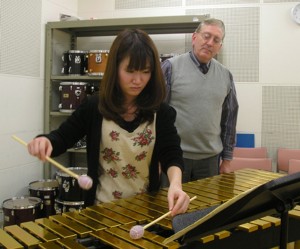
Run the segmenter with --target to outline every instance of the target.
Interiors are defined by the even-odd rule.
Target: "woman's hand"
[[[28,151],[32,156],[36,156],[37,157],[44,162],[46,161],[46,157],[49,157],[51,154],[53,149],[51,143],[49,139],[45,137],[39,137],[35,138],[31,141],[28,143],[27,147]]]
[[[174,216],[181,213],[185,213],[188,208],[190,200],[189,196],[182,190],[182,183],[181,185],[182,178],[182,174],[181,169],[175,166],[173,166],[169,168],[167,172],[170,184],[169,186],[168,195],[169,210],[171,211],[171,216]]]

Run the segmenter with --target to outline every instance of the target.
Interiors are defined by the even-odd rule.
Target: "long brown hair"
[[[129,57],[129,62],[128,69],[133,70],[142,70],[146,68],[147,63],[150,63],[151,77],[146,86],[136,99],[135,103],[139,112],[139,115],[142,119],[142,121],[152,121],[154,112],[159,108],[160,104],[164,101],[166,93],[164,77],[160,65],[160,59],[155,45],[153,41],[147,33],[138,29],[125,29],[115,38],[110,49],[105,72],[103,78],[100,83],[100,96],[99,109],[103,116],[118,123],[120,122],[120,114],[125,113],[124,102],[124,97],[119,85],[118,72],[118,68],[122,60]]]

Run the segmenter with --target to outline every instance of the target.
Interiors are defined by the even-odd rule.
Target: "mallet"
[[[130,231],[130,237],[133,239],[139,239],[143,237],[145,229],[146,229],[153,225],[164,218],[170,215],[171,213],[171,211],[169,211],[153,221],[149,223],[144,226],[140,225],[136,225],[131,228]],[[198,197],[195,196],[190,199],[190,202]]]
[[[46,155],[46,160],[62,171],[74,178],[77,179],[79,186],[83,189],[87,190],[91,188],[93,183],[92,179],[89,176],[85,175],[78,175],[75,173],[51,158],[47,156]],[[18,137],[14,135],[13,134],[12,138],[27,147],[27,143]]]

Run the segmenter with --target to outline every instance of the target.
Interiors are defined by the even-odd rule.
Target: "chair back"
[[[288,172],[289,166],[289,160],[292,159],[296,159],[300,160],[300,149],[294,149],[282,148],[278,148],[277,153],[277,171],[281,171]]]
[[[248,158],[234,157],[231,162],[230,165],[231,171],[233,171],[244,168],[261,169],[261,170],[272,171],[272,159],[270,158]]]
[[[289,161],[288,174],[292,174],[300,171],[300,160],[298,159],[290,159]]]
[[[235,147],[233,151],[233,157],[251,158],[267,158],[268,156],[267,148],[265,147],[257,147],[251,148],[239,147]]]

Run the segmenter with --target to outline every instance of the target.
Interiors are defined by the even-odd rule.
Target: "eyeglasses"
[[[219,45],[222,44],[222,39],[218,37],[212,35],[212,34],[204,32],[202,33],[203,32],[199,32],[199,33],[204,41],[207,42],[211,40],[213,37],[213,42],[215,45]]]

